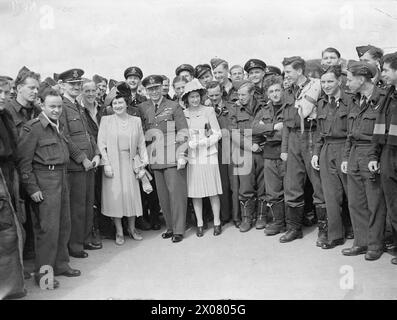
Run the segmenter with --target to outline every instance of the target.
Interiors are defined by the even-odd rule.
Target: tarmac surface
[[[71,258],[71,267],[81,270],[82,276],[74,278],[57,277],[61,286],[55,290],[41,290],[32,279],[26,280],[27,296],[23,299],[57,299],[98,299],[102,300],[115,299],[166,299],[179,300],[202,299],[248,299],[252,300],[273,299],[295,299],[299,300],[314,299],[397,299],[397,266],[391,264],[392,255],[386,252],[378,261],[366,261],[363,255],[352,257],[343,256],[340,250],[351,246],[353,240],[349,240],[343,245],[327,251],[315,246],[317,231],[315,227],[305,228],[304,238],[285,244],[279,243],[279,235],[271,237],[264,236],[263,230],[253,229],[246,233],[241,233],[230,223],[224,227],[221,235],[214,238],[212,227],[205,231],[204,237],[198,238],[195,234],[195,227],[188,230],[183,241],[177,244],[161,238],[162,231],[142,231],[144,241],[136,241],[127,237],[124,246],[116,246],[113,240],[103,240],[102,250],[88,251],[90,257],[83,259]],[[27,271],[32,271],[32,261],[26,261]]]

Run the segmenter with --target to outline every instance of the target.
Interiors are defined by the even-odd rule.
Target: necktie
[[[366,96],[362,96],[361,99],[360,105],[363,109],[367,104],[367,98]]]
[[[157,113],[158,109],[158,104],[155,104],[155,113]]]
[[[219,106],[219,104],[216,104],[215,107],[215,111],[218,116],[220,115],[222,110],[221,109]]]
[[[336,101],[335,97],[331,97],[330,100],[330,104],[332,108],[335,108],[336,106]]]

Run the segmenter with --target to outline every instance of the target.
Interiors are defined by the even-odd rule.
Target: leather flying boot
[[[322,247],[323,244],[328,242],[327,234],[328,230],[327,225],[327,215],[326,208],[322,208],[318,206],[316,206],[316,210],[318,221],[318,235],[316,243],[316,246],[321,247]]]
[[[250,230],[252,226],[252,217],[255,211],[255,200],[253,199],[249,199],[244,201],[240,201],[242,221],[239,227],[241,233],[242,232],[246,232]]]
[[[278,234],[286,231],[285,222],[285,205],[284,201],[282,201],[270,205],[268,211],[269,209],[269,212],[272,216],[272,221],[265,227],[264,232],[267,236],[270,236]]]
[[[287,225],[288,231],[278,240],[282,243],[290,242],[296,239],[299,239],[303,237],[302,228],[302,220],[304,212],[304,208],[303,206],[299,207],[294,207],[286,206],[286,211]]]
[[[260,229],[264,229],[266,225],[266,219],[268,207],[265,200],[258,199],[257,208],[257,219],[255,224],[255,228],[259,230]]]

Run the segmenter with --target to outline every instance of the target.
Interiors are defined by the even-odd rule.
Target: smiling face
[[[321,86],[326,95],[331,96],[335,96],[339,90],[341,83],[341,79],[338,79],[335,75],[335,74],[331,72],[328,72],[322,75],[320,80]]]
[[[96,98],[96,94],[97,90],[96,86],[94,82],[90,82],[83,85],[82,94],[83,100],[89,104],[95,103],[94,102]]]
[[[390,65],[390,63],[384,63],[382,72],[382,76],[388,85],[392,85],[396,86],[397,84],[397,70],[392,69]]]
[[[228,70],[229,69],[225,68],[224,64],[220,64],[220,65],[216,67],[213,71],[213,73],[215,80],[222,84],[223,83],[224,83],[228,76]]]
[[[140,82],[140,78],[139,77],[134,75],[131,75],[127,77],[126,82],[133,91],[136,90],[137,90],[138,87]]]
[[[126,113],[127,107],[127,105],[125,99],[122,97],[118,98],[113,99],[112,104],[113,111],[118,115],[122,115]]]
[[[158,102],[162,96],[162,85],[157,85],[153,87],[146,88],[147,93],[152,101],[154,102]]]
[[[267,89],[267,94],[269,98],[272,102],[276,104],[280,102],[282,93],[282,89],[281,84],[277,83],[272,85]]]
[[[292,67],[292,64],[288,64],[290,65],[285,65],[284,68],[285,77],[284,78],[291,84],[295,84],[300,76],[303,74],[302,69],[297,69],[297,70]]]
[[[253,97],[254,93],[253,89],[252,92],[249,92],[249,87],[247,86],[243,86],[239,89],[238,90],[238,97],[240,104],[244,106],[249,104],[251,101]]]
[[[188,102],[188,106],[191,107],[197,107],[199,106],[201,101],[201,97],[199,93],[197,91],[193,91],[188,94],[188,99],[187,97]]]
[[[248,75],[249,80],[250,80],[256,85],[257,85],[262,81],[265,74],[265,72],[263,69],[259,68],[252,68],[254,69],[250,69]]]
[[[18,85],[17,90],[17,95],[27,102],[33,102],[36,100],[38,92],[39,84],[39,83],[36,79],[32,78],[27,78],[24,83]]]
[[[62,98],[59,96],[57,96],[47,95],[42,106],[42,109],[48,118],[57,121],[62,113]]]

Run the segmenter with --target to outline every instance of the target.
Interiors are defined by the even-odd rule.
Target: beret
[[[193,75],[194,75],[194,69],[192,65],[188,64],[183,64],[179,66],[178,66],[175,71],[176,76],[177,76],[181,73],[180,72],[184,71],[188,71],[189,72]]]
[[[270,66],[266,66],[265,70],[265,74],[266,76],[271,75],[280,75],[280,77],[282,73],[281,71],[278,67],[272,66],[268,65]]]
[[[161,75],[151,75],[146,77],[142,80],[142,84],[145,88],[149,88],[161,85],[163,84],[163,79]]]
[[[200,78],[201,77],[206,73],[209,71],[211,71],[211,68],[209,64],[200,64],[195,67],[195,73],[194,73],[196,78]]]
[[[64,82],[78,82],[82,81],[82,78],[81,78],[84,73],[85,72],[81,69],[71,69],[61,73],[58,75],[58,79],[63,81]]]
[[[265,71],[266,65],[267,64],[263,61],[259,59],[250,59],[245,63],[244,68],[245,71],[248,72],[252,69],[257,68],[259,68]]]
[[[143,77],[143,73],[141,69],[138,67],[135,66],[127,68],[124,72],[124,78],[126,79],[130,76],[136,76],[140,79],[144,78]]]
[[[372,78],[376,75],[377,71],[377,69],[374,65],[361,61],[352,61],[348,66],[348,71],[350,71],[354,76],[360,75]]]
[[[99,75],[95,74],[92,79],[95,83],[96,84],[97,84],[104,81],[105,81],[107,85],[108,81],[106,78],[105,78]]]
[[[210,63],[212,67],[213,70],[217,68],[217,67],[223,63],[227,63],[226,61],[220,58],[212,58],[210,61]]]

